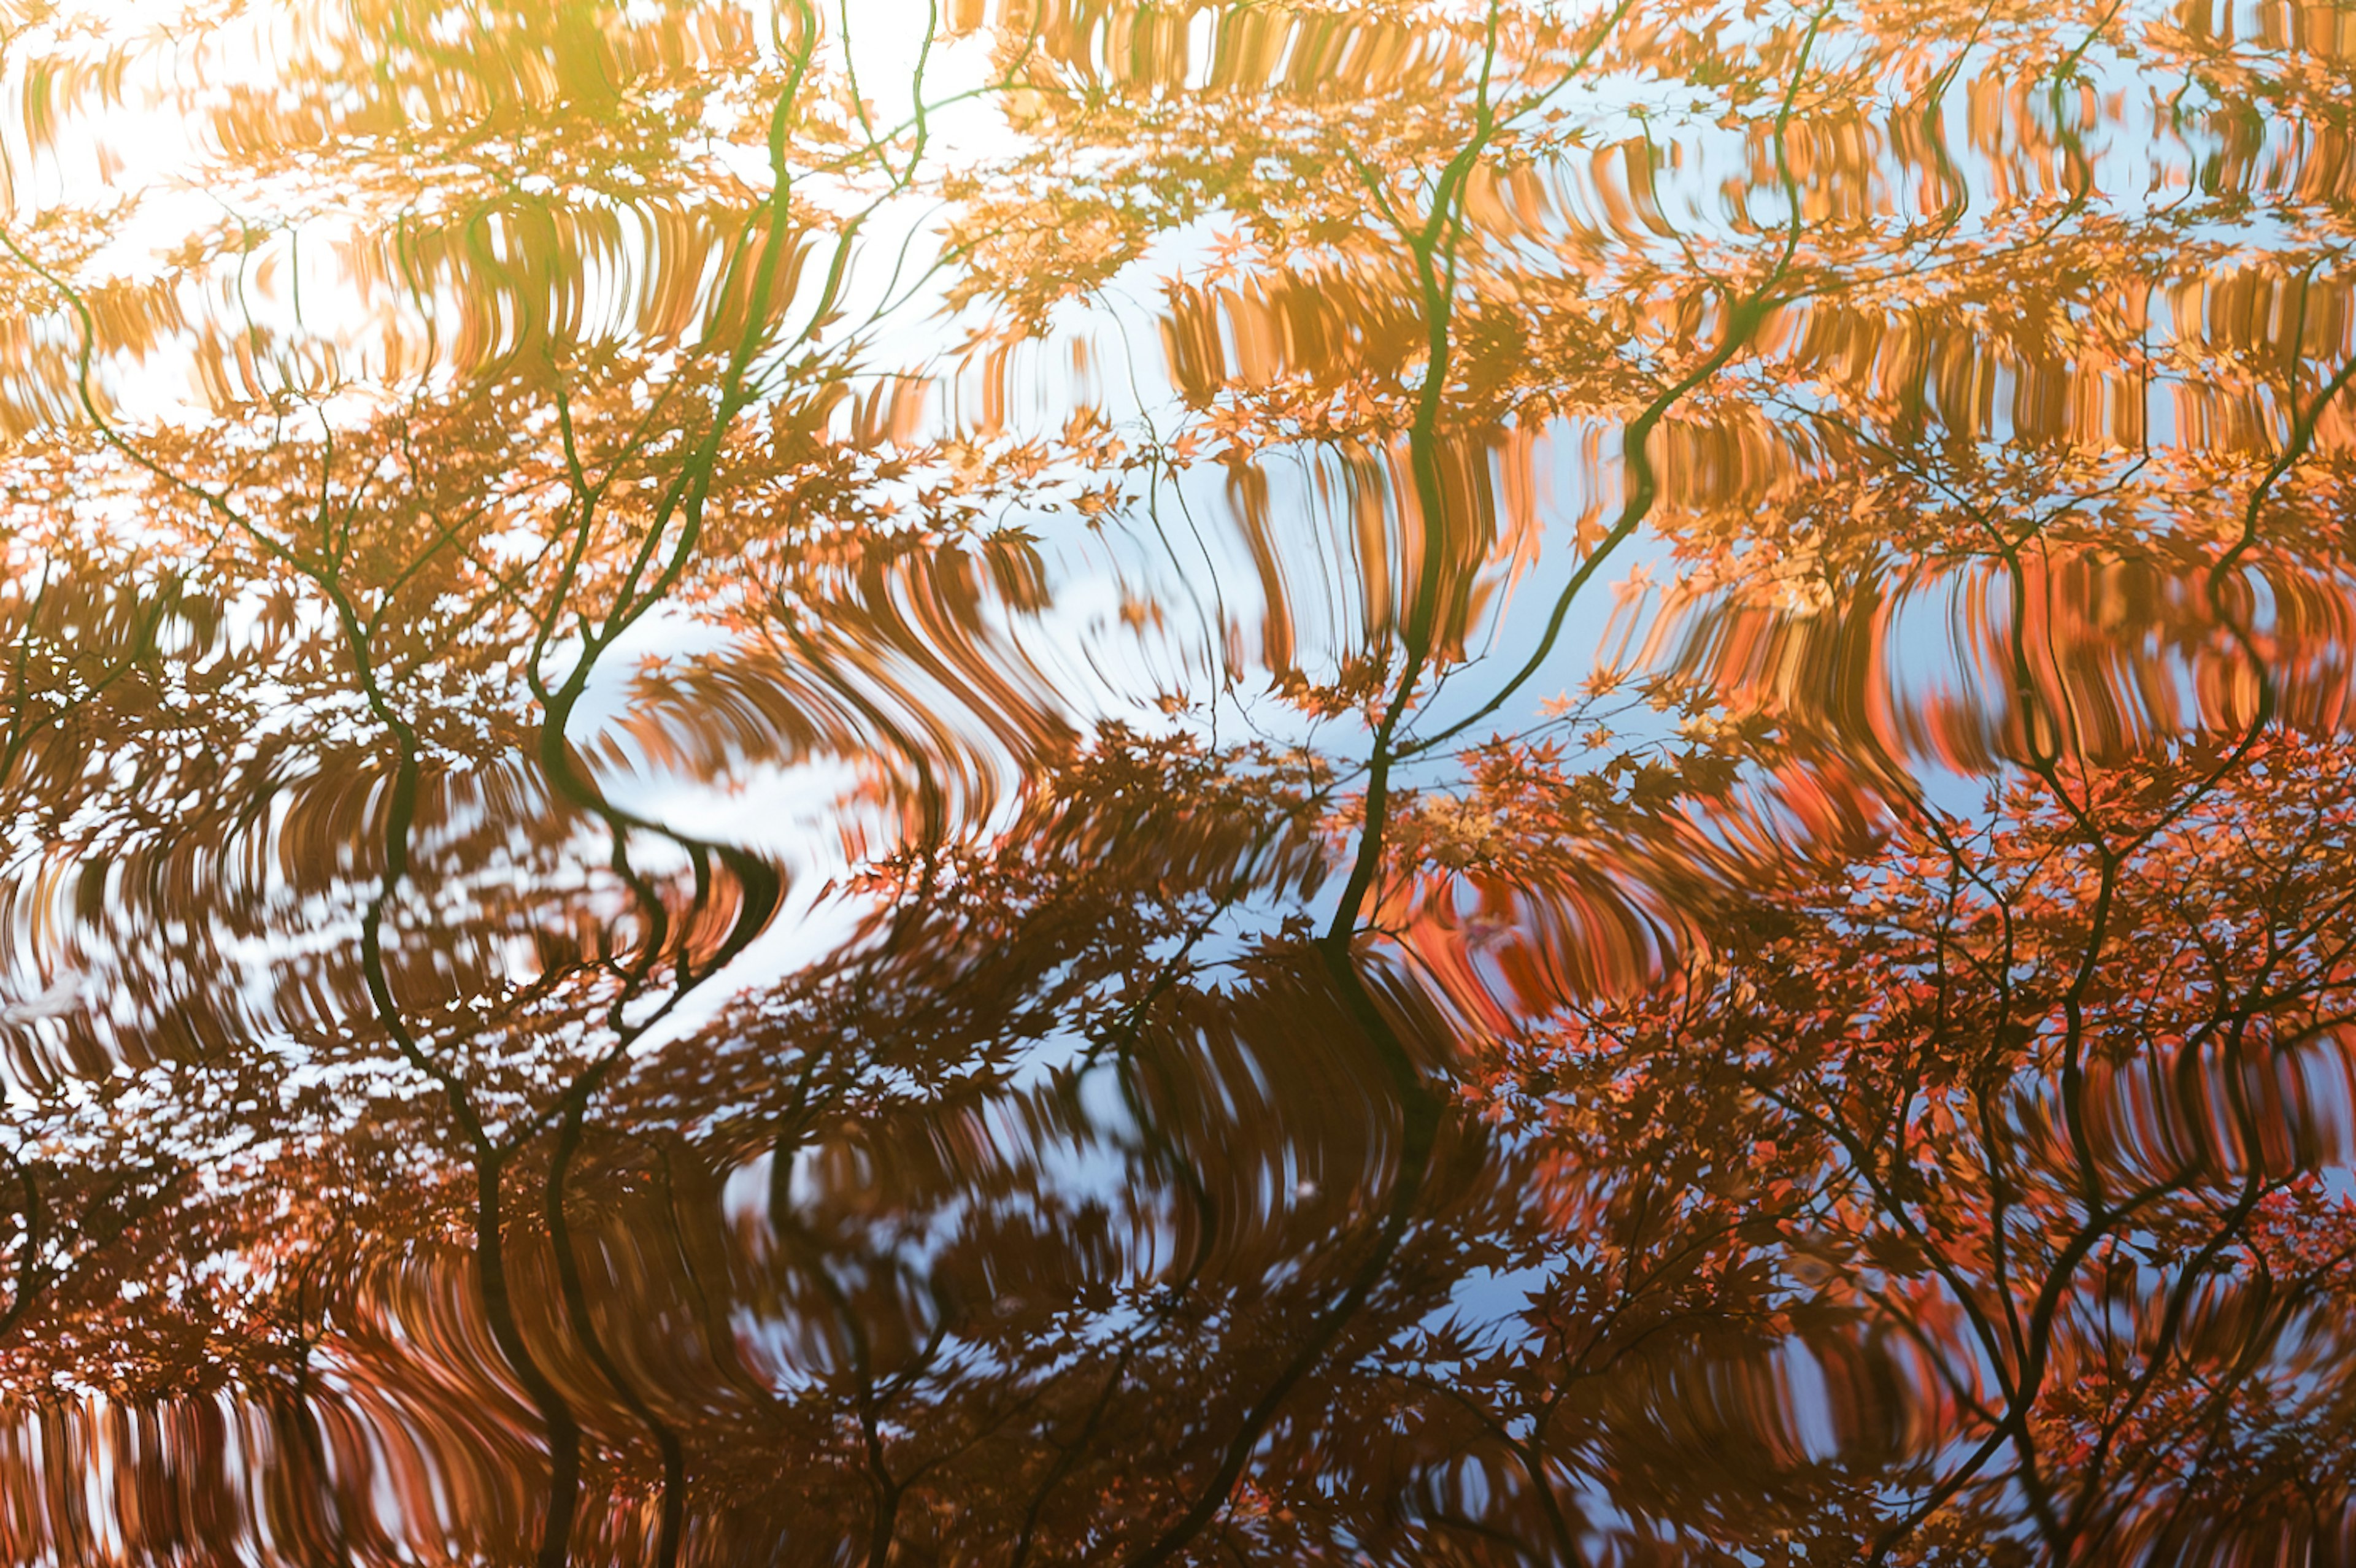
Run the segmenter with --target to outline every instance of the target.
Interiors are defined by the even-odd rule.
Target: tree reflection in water
[[[2353,33],[2332,6],[2264,0],[1194,5],[977,0],[918,6],[198,5],[180,13],[19,5],[5,26],[0,745],[0,1536],[7,1561],[558,1563],[2326,1563],[2356,1554],[2356,719]]]

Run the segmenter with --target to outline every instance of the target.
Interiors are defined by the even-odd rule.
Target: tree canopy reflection
[[[1803,4],[703,5],[16,7],[0,29],[0,1556],[27,1563],[2275,1563],[2356,1552],[2356,899],[2350,33],[2328,5]]]

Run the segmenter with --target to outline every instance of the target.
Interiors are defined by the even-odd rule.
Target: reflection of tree
[[[18,1555],[588,1561],[2170,1561],[2339,1549],[2348,1505],[2347,940],[2344,223],[2329,67],[2211,27],[2039,5],[1538,8],[1014,6],[968,16],[1013,150],[936,165],[933,28],[898,118],[841,48],[853,17],[655,7],[305,12],[272,82],[188,100],[225,211],[154,279],[112,275],[136,203],[7,224],[0,399],[11,425],[1,707],[7,1126],[0,1136],[0,1365],[43,1445],[7,1453]],[[1077,720],[1018,632],[1049,604],[1056,507],[1145,539],[1210,461],[1262,592],[1260,741]],[[784,977],[757,967],[789,870],[682,806],[835,761],[889,849],[835,891],[856,931]],[[1081,407],[1050,437],[1007,432],[1009,357],[1209,221],[1160,294],[1170,397],[1132,421]],[[2185,79],[2182,199],[2115,202],[2117,110],[2093,90],[2130,38]],[[892,306],[938,281],[989,387],[969,429],[882,347]],[[1578,698],[1554,699],[1572,613],[1646,533],[1674,575]],[[1298,623],[1311,493],[1341,499],[1344,612],[1323,646]],[[69,56],[28,101],[28,136],[68,148],[79,95],[147,69],[126,45],[93,78]],[[266,304],[322,226],[340,231],[344,315]],[[1546,449],[1592,440],[1585,517],[1556,528],[1537,493]],[[129,1477],[114,1521],[92,1525],[55,1456],[91,1451]],[[1954,671],[1927,678],[1900,655],[1928,604],[1951,619]],[[199,415],[144,413],[142,379],[185,361]],[[1251,655],[1237,636],[1198,716],[1224,736]],[[948,206],[888,263],[879,231],[918,194]],[[2266,163],[2257,103],[2300,133]]]
[[[202,1341],[248,1324],[266,1361],[276,1319],[315,1320],[317,1274],[359,1267],[378,1246],[464,1233],[478,1324],[544,1438],[545,1464],[491,1423],[492,1469],[548,1477],[539,1512],[519,1498],[468,1522],[494,1540],[535,1530],[542,1562],[569,1556],[583,1462],[578,1388],[603,1383],[663,1458],[653,1558],[676,1559],[685,1517],[681,1441],[599,1334],[568,1234],[567,1178],[594,1103],[642,1040],[762,931],[779,901],[778,871],[741,848],[680,831],[617,802],[573,739],[594,686],[651,620],[681,602],[757,623],[755,571],[712,576],[721,559],[755,565],[780,603],[815,597],[880,518],[861,489],[894,464],[819,433],[859,365],[855,338],[828,348],[861,215],[838,219],[795,198],[809,151],[794,141],[818,31],[811,16],[778,30],[776,81],[740,48],[738,91],[766,96],[766,185],[756,191],[658,133],[677,124],[666,61],[579,60],[509,98],[486,63],[613,42],[588,14],[554,16],[551,39],[482,35],[434,62],[444,17],[360,18],[359,92],[322,95],[353,123],[416,114],[416,72],[492,91],[431,104],[437,132],[516,156],[428,193],[377,166],[348,171],[400,227],[412,293],[459,289],[477,317],[443,366],[456,384],[357,391],[300,375],[301,342],[250,357],[221,419],[193,431],[120,414],[102,377],[120,357],[154,352],[50,229],[6,241],[79,341],[64,358],[83,428],[59,453],[91,521],[46,558],[22,608],[5,780],[42,805],[27,891],[72,912],[36,961],[50,987],[10,1021],[25,1083],[48,1083],[70,1061],[58,1115],[20,1121],[16,1272],[12,1328],[41,1295],[127,1280],[118,1311],[80,1302],[91,1332],[49,1337],[56,1371],[143,1397],[253,1360]],[[654,327],[625,347],[584,340],[573,290],[617,180],[630,199],[723,216],[708,290],[677,280]],[[339,1498],[300,1515],[351,1549],[377,1461],[321,1434],[310,1328],[296,1333],[295,1449]],[[555,1245],[553,1293],[519,1296],[510,1231],[529,1232],[531,1209]],[[561,123],[579,113],[628,151],[584,191]],[[192,1342],[142,1350],[157,1315],[134,1304],[156,1291],[187,1312]],[[327,1242],[286,1207],[304,1191],[359,1208]],[[146,1104],[182,1110],[163,1151],[127,1139]],[[846,727],[823,713],[786,729],[796,752],[841,743]],[[187,955],[147,976],[129,953],[145,928]],[[334,933],[269,958],[271,997],[255,1005],[252,946]],[[279,140],[286,104],[253,102],[239,140]],[[900,579],[928,587],[922,541],[877,540],[877,556],[916,556]],[[841,681],[810,670],[770,710]],[[138,1094],[103,1086],[124,1061],[146,1071]],[[398,1174],[404,1143],[429,1163],[423,1188]],[[228,1275],[181,1276],[214,1254],[243,1259]],[[96,518],[111,506],[141,522],[111,534]],[[802,277],[818,247],[833,252],[822,280]],[[81,1003],[97,965],[109,1006]],[[941,634],[978,618],[953,600]]]
[[[2351,978],[2342,897],[2345,805],[2319,785],[2344,763],[2339,749],[2277,738],[2256,748],[2250,769],[2209,786],[2219,747],[2072,778],[2083,795],[2060,804],[2034,782],[1994,800],[1977,823],[1933,813],[1906,826],[1873,858],[1746,908],[1746,918],[1656,997],[1588,1008],[1499,1051],[1483,1096],[1489,1116],[1542,1126],[1558,1203],[1601,1235],[1644,1236],[1600,1253],[1595,1275],[1661,1277],[1651,1315],[1675,1324],[1677,1251],[1751,1327],[1731,1348],[1761,1375],[1781,1379],[1804,1356],[1832,1375],[1828,1417],[1843,1451],[1888,1454],[1888,1473],[1826,1477],[1846,1487],[1906,1485],[1921,1501],[1877,1531],[1879,1551],[2004,1533],[2021,1507],[2058,1556],[2192,1550],[2284,1510],[2271,1442],[2291,1441],[2340,1396],[2312,1381],[2321,1307],[2344,1262],[2328,1237],[2343,1221],[2319,1178],[2338,1158],[2316,1097],[2341,1092]],[[1792,1466],[1805,1449],[1794,1429],[1754,1431],[1727,1405],[1757,1464]],[[1650,1465],[1666,1517],[1689,1519],[1672,1447]],[[1856,1529],[1804,1494],[1812,1529]],[[1603,1423],[1612,1439],[1649,1426]]]

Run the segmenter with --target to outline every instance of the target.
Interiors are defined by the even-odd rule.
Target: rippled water
[[[2334,1564],[2356,1549],[2356,13],[2303,0],[1544,0],[516,2],[9,0],[0,28],[0,1561],[28,1563]]]

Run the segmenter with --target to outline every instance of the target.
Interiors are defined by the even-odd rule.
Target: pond
[[[0,25],[0,1563],[302,1564],[2295,1564],[2356,1553],[2356,16],[2308,0],[18,0]]]

